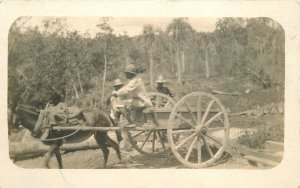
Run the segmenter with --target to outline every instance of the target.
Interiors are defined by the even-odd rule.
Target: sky
[[[126,31],[129,36],[133,36],[138,35],[142,33],[142,29],[144,25],[149,24],[153,25],[156,29],[157,26],[165,31],[169,23],[171,23],[174,18],[168,17],[126,17],[113,17],[109,23],[113,29],[115,34],[122,34]],[[100,21],[100,17],[66,17],[66,23],[68,30],[76,30],[80,32],[80,33],[84,33],[88,31],[93,37],[99,30],[96,26]],[[215,28],[215,24],[218,18],[188,18],[188,21],[196,31],[200,31],[207,32],[213,31]],[[25,28],[31,26],[37,26],[42,28],[42,21],[46,18],[55,18],[53,17],[32,17],[23,25]]]

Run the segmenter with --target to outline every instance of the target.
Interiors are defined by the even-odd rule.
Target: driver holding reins
[[[151,100],[146,96],[146,91],[143,80],[137,75],[137,71],[135,66],[132,64],[128,64],[125,68],[125,76],[129,81],[126,85],[117,91],[112,91],[112,96],[117,97],[128,96],[128,99],[122,100],[117,100],[117,102],[116,106],[125,118],[128,120],[129,124],[124,127],[128,128],[132,128],[136,127],[129,113],[129,109],[133,108],[136,109],[141,109],[152,106]]]

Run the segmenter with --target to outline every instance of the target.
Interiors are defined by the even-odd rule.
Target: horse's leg
[[[56,157],[59,167],[59,169],[63,169],[62,159],[60,149],[61,144],[62,146],[62,142],[60,142],[59,141],[58,146],[55,150],[54,153]]]
[[[116,117],[117,115],[116,119],[113,119],[109,114],[109,117],[114,127],[118,127],[118,123],[117,122],[120,118],[121,113],[120,115],[120,113],[116,113]],[[123,139],[122,135],[120,130],[116,130],[118,131],[115,131],[118,142],[120,143]]]
[[[45,156],[44,165],[46,168],[50,168],[49,163],[49,162],[51,158],[55,152],[55,149],[56,151],[58,147],[59,149],[59,145],[56,143],[54,144],[52,144],[49,149]]]
[[[108,158],[109,154],[109,150],[106,144],[106,140],[105,135],[108,133],[104,132],[96,132],[94,135],[94,137],[96,141],[103,153],[103,159],[104,159],[102,168],[105,168],[106,166],[106,165]]]
[[[118,159],[121,160],[121,154],[120,149],[118,144],[107,135],[107,133],[105,133],[105,139],[108,146],[111,147],[116,151]]]
[[[55,154],[59,167],[59,169],[63,169],[62,160],[61,153],[60,152],[60,148],[58,148],[55,150]]]

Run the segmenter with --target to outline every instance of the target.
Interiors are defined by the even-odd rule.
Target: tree
[[[232,76],[235,74],[242,73],[242,69],[246,66],[243,65],[244,62],[245,48],[247,44],[247,32],[245,28],[246,23],[245,19],[241,18],[222,18],[217,21],[216,26],[214,33],[215,33],[218,44],[217,45],[217,51],[219,58],[219,62],[218,71],[227,74],[228,76]]]
[[[193,35],[194,31],[190,24],[188,23],[188,19],[186,18],[175,18],[172,23],[169,24],[166,30],[166,34],[171,34],[174,42],[175,42],[176,49],[175,58],[177,70],[177,79],[178,83],[182,84],[182,78],[184,71],[185,66],[184,57],[184,43],[186,40],[191,38],[191,35]]]
[[[205,67],[205,72],[206,78],[209,78],[211,74],[210,68],[211,66],[211,56],[216,54],[216,50],[217,40],[214,34],[212,33],[201,33],[201,35],[198,35],[197,39],[196,40],[198,51],[200,54],[201,59],[204,59]]]
[[[99,37],[103,38],[104,42],[103,50],[104,66],[104,70],[102,82],[102,88],[101,101],[101,105],[105,104],[104,103],[104,99],[105,87],[106,75],[108,62],[107,51],[108,53],[108,48],[111,43],[111,39],[113,34],[112,35],[113,29],[109,26],[109,22],[111,18],[105,17],[101,19],[101,23],[96,26],[100,29],[100,32],[97,33],[97,37]]]
[[[150,79],[150,84],[152,88],[153,86],[153,67],[154,69],[153,60],[153,48],[155,40],[155,34],[154,27],[152,25],[148,24],[149,25],[144,25],[143,30],[143,36],[145,48],[147,55],[148,53],[149,59],[149,63],[150,71],[149,69]]]

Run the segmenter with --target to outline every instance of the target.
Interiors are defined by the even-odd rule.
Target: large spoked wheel
[[[172,152],[179,162],[188,167],[195,168],[202,168],[207,167],[215,163],[223,154],[229,138],[229,129],[230,127],[227,113],[221,102],[214,96],[210,94],[201,92],[194,92],[185,96],[180,100],[178,102],[173,109],[170,115],[168,123],[168,139],[170,146]]]
[[[153,116],[159,125],[157,126],[152,120],[148,120],[149,122],[142,127],[138,127],[133,130],[127,131],[127,135],[130,142],[134,148],[136,150],[140,153],[145,155],[157,157],[164,157],[170,154],[168,151],[169,146],[168,145],[167,136],[167,132],[166,128],[160,128],[160,122],[155,111],[156,110],[167,110],[171,111],[171,109],[176,105],[173,99],[166,95],[161,93],[151,92],[146,95],[151,99],[154,109]]]

